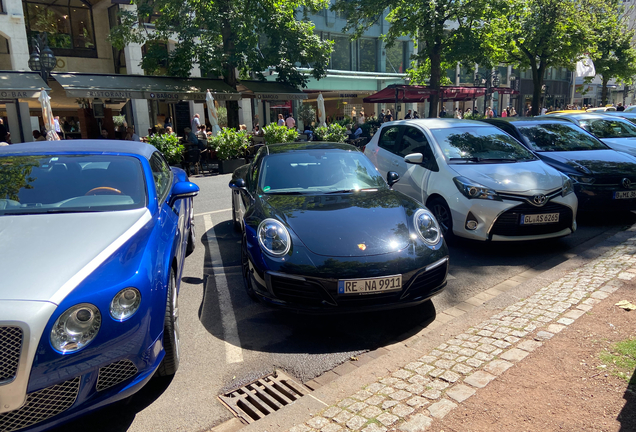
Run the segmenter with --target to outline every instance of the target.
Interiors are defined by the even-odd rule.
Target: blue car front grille
[[[78,394],[80,382],[80,376],[53,386],[28,394],[26,402],[21,408],[6,413],[0,414],[0,431],[5,432],[10,432],[25,428],[50,418],[68,409],[74,404]]]
[[[4,326],[0,328],[0,383],[13,380],[16,374],[19,362],[23,340],[23,332],[21,328],[16,326]]]
[[[126,359],[116,362],[104,367],[100,368],[96,388],[97,391],[102,391],[122,382],[138,373],[138,369],[132,361]]]

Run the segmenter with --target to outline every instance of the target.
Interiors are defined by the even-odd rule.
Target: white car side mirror
[[[422,163],[424,158],[422,154],[420,153],[413,153],[405,156],[404,159],[405,162],[411,164],[420,164]]]

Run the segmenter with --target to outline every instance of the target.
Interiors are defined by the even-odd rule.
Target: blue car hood
[[[137,233],[151,219],[150,212],[145,208],[132,210],[107,212],[0,216],[0,272],[2,279],[0,286],[0,300],[45,301],[58,304],[85,278],[109,257],[127,240]]]
[[[413,214],[412,204],[410,200],[397,192],[388,190],[373,192],[361,192],[327,195],[272,195],[263,199],[264,212],[286,223],[310,251],[318,255],[340,257],[355,257],[376,255],[394,252],[407,247],[409,243],[410,225],[408,213]]]
[[[624,153],[607,149],[609,150],[562,151],[564,152],[541,152],[540,155],[547,161],[554,161],[556,164],[569,166],[581,174],[586,175],[601,176],[599,177],[621,175],[634,176],[636,182],[636,158]]]

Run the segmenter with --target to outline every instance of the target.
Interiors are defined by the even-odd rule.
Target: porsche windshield
[[[146,205],[145,181],[140,161],[133,157],[125,156],[93,155],[42,155],[37,156],[0,156],[0,215],[90,212],[122,210],[140,208]]]
[[[469,128],[465,127],[432,129],[431,131],[446,157],[450,163],[511,163],[521,161],[535,160],[537,158],[513,138],[497,128],[493,127],[479,127]]]
[[[288,193],[293,194],[339,192],[370,191],[389,188],[386,183],[368,158],[358,151],[328,150],[298,150],[285,153],[267,155],[262,161],[258,192],[274,194]]]
[[[590,150],[604,150],[609,148],[597,139],[573,125],[563,122],[562,123],[538,124],[517,126],[520,132],[532,150],[539,151],[567,151]]]

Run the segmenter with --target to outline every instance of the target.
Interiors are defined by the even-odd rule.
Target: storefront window
[[[30,39],[40,32],[47,32],[49,46],[56,55],[90,57],[96,57],[95,38],[92,20],[91,5],[80,0],[66,0],[58,1],[37,0],[33,1],[23,2],[27,31]]]
[[[405,56],[406,42],[396,41],[394,45],[390,47],[386,46],[386,66],[385,71],[391,73],[404,73],[408,65],[405,64],[406,61]]]
[[[0,34],[0,54],[8,54],[10,53],[9,48],[8,40],[2,36]]]
[[[330,68],[337,70],[352,70],[351,65],[351,44],[349,38],[345,36],[332,36],[330,39],[334,41],[333,50],[331,56],[331,64]]]
[[[377,70],[377,39],[359,39],[359,60],[360,64],[359,71],[374,72]]]

